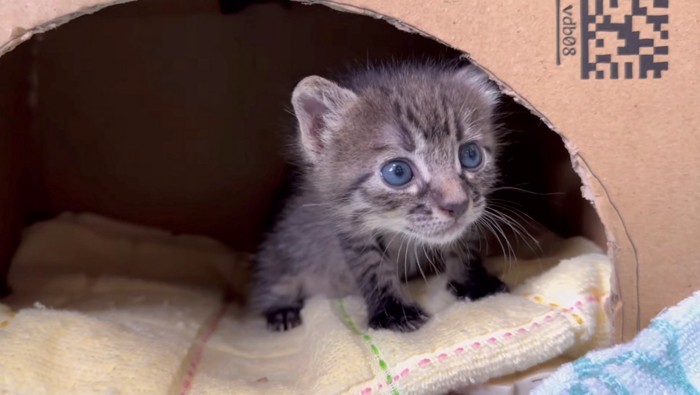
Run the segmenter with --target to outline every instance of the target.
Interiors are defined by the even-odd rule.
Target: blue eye
[[[463,168],[470,170],[476,169],[482,164],[483,158],[482,151],[478,144],[474,143],[467,143],[460,146],[459,151],[459,159],[461,164]]]
[[[392,186],[399,187],[405,185],[412,180],[413,174],[410,165],[406,161],[400,160],[392,160],[383,165],[381,172],[382,176],[387,183]]]

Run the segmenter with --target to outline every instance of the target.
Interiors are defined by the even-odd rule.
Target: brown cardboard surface
[[[557,2],[531,2],[480,0],[427,2],[416,0],[349,0],[345,2],[327,2],[331,6],[355,12],[386,15],[403,28],[419,31],[470,54],[471,58],[495,76],[505,88],[538,113],[566,139],[577,171],[581,174],[585,187],[584,194],[593,198],[600,216],[607,228],[617,266],[617,283],[624,306],[617,330],[627,340],[664,307],[673,304],[700,287],[700,272],[694,269],[699,263],[693,248],[695,236],[700,230],[700,178],[695,174],[700,162],[700,94],[696,88],[700,78],[694,70],[700,62],[700,2],[672,2],[670,30],[670,68],[661,79],[603,80],[582,80],[577,58],[563,60],[557,65]],[[79,14],[94,11],[112,2],[89,0],[26,0],[0,3],[0,54],[6,52],[33,34],[56,26]],[[560,1],[560,7],[573,6],[575,11],[580,2]]]

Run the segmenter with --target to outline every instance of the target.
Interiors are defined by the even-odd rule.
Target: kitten
[[[448,287],[459,298],[475,299],[494,293],[507,291],[505,284],[484,270],[478,249],[480,236],[474,227],[487,205],[487,195],[496,182],[498,171],[496,160],[498,146],[493,118],[500,92],[477,67],[410,63],[368,70],[354,75],[342,85],[317,76],[306,77],[293,89],[292,102],[298,125],[298,149],[305,163],[300,191],[289,200],[280,220],[261,246],[254,271],[251,301],[254,308],[265,316],[270,329],[279,331],[291,329],[301,324],[300,312],[307,297],[320,293],[332,298],[361,294],[368,308],[370,328],[403,331],[417,330],[429,317],[405,292],[401,283],[410,277],[444,269],[449,281]]]

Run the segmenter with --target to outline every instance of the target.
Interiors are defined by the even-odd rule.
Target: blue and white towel
[[[553,394],[700,394],[700,292],[697,292],[679,304],[664,311],[630,342],[607,349],[592,352],[580,359],[564,365],[534,389],[533,395]]]

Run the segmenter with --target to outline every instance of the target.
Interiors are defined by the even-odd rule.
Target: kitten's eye
[[[410,166],[406,161],[400,160],[393,160],[386,163],[381,169],[382,176],[387,183],[392,186],[399,187],[407,184],[414,177]]]
[[[462,167],[468,170],[472,170],[477,168],[482,164],[483,158],[482,151],[478,144],[473,142],[464,144],[459,148],[459,159]]]

